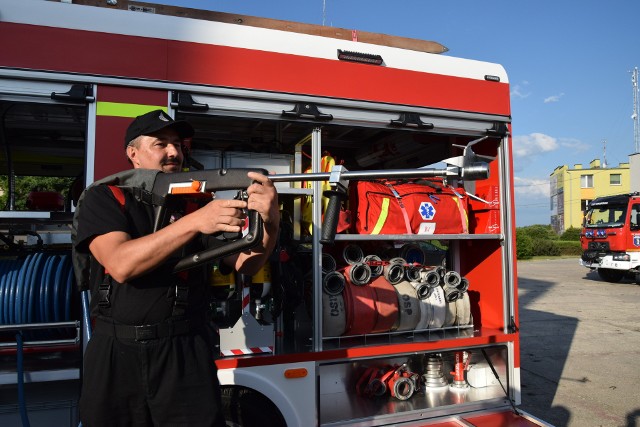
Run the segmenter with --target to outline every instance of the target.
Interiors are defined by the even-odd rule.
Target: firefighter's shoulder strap
[[[104,272],[105,276],[102,282],[98,287],[98,306],[102,314],[105,315],[110,316],[111,300],[110,301],[112,280],[109,273],[105,268]],[[114,185],[108,185],[108,186],[119,205],[122,212],[125,213],[125,195],[123,190],[121,187]]]
[[[161,205],[163,200],[161,197],[157,196],[152,193],[153,184],[157,175],[160,171],[156,170],[140,169],[133,169],[114,174],[94,182],[83,191],[78,200],[74,214],[71,229],[72,251],[72,259],[77,286],[80,291],[89,290],[90,262],[90,254],[85,250],[78,250],[77,245],[77,235],[79,214],[82,210],[85,195],[88,189],[98,185],[107,185],[115,187],[119,190],[124,189],[131,191],[135,198],[141,202],[146,203],[155,207]],[[124,193],[121,198],[124,202]],[[114,195],[119,202],[118,196]]]

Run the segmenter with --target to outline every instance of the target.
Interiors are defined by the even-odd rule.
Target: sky
[[[516,226],[550,223],[549,177],[556,167],[581,163],[586,167],[594,159],[605,160],[610,167],[627,162],[634,150],[632,69],[640,66],[640,0],[483,0],[215,0],[149,0],[156,3],[256,16],[437,41],[450,49],[445,55],[503,64],[509,76],[511,95],[516,217]]]

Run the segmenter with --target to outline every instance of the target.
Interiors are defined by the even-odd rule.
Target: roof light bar
[[[358,52],[346,51],[338,49],[338,59],[346,61],[363,63],[375,65],[380,65],[383,63],[383,59],[380,55],[363,53]]]

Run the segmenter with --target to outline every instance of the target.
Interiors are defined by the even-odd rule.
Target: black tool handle
[[[185,172],[178,172],[169,174],[159,173],[154,182],[153,193],[164,198],[168,202],[168,193],[171,184],[180,183],[189,183],[195,181],[203,182],[205,192],[210,192],[226,190],[246,190],[253,182],[246,174],[251,171],[269,175],[266,170],[259,168],[235,168],[233,169],[224,169],[204,170]],[[249,232],[243,237],[229,242],[222,246],[205,250],[201,252],[189,255],[181,259],[174,267],[174,271],[180,271],[196,267],[201,264],[251,249],[260,243],[263,238],[263,220],[257,211],[248,210]],[[167,206],[163,205],[158,208],[155,219],[154,230],[162,228],[167,225],[170,217]]]
[[[205,250],[201,252],[184,257],[174,266],[174,272],[176,272],[192,268],[204,263],[209,262],[251,249],[261,243],[263,238],[263,224],[262,219],[258,212],[254,210],[250,210],[248,214],[249,226],[248,232],[243,238],[229,242],[222,246]]]
[[[327,207],[324,216],[322,227],[320,242],[323,244],[334,244],[341,207],[342,201],[346,199],[346,195],[343,191],[335,190],[326,190],[322,194],[329,199]]]

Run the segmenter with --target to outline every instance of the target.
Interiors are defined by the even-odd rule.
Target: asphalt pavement
[[[519,302],[521,343],[521,409],[558,427],[640,427],[640,286],[628,280],[618,283],[608,283],[601,280],[596,273],[580,266],[577,259],[518,261]]]

